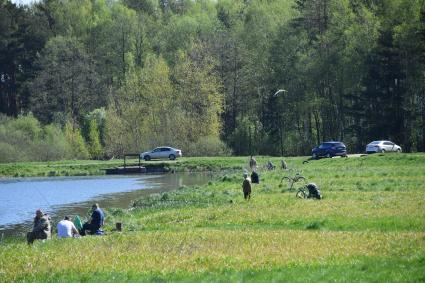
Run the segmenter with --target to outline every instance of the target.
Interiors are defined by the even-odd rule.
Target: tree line
[[[425,0],[169,0],[43,0],[27,6],[18,6],[7,0],[0,0],[0,111],[3,115],[0,131],[0,143],[10,146],[13,139],[6,129],[14,119],[35,120],[43,131],[50,128],[59,131],[68,145],[74,144],[70,132],[80,134],[77,144],[85,143],[92,150],[64,151],[72,156],[97,158],[119,156],[126,152],[135,152],[165,144],[181,148],[189,155],[248,154],[291,155],[309,154],[312,146],[327,140],[343,140],[351,152],[361,152],[369,141],[376,139],[390,139],[403,146],[404,151],[425,151]],[[93,150],[93,140],[98,140],[97,150]]]

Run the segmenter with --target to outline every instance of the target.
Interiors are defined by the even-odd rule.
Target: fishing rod
[[[40,190],[36,187],[35,188],[38,193],[47,204],[49,206],[51,206],[50,202],[48,201],[44,194],[42,194]]]

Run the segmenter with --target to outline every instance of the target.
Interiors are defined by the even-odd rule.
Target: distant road
[[[365,156],[368,154],[348,154],[348,155],[349,158],[354,157],[358,157]]]

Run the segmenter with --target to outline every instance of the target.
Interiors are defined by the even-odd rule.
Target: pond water
[[[206,184],[212,177],[208,174],[199,173],[195,174],[175,174],[151,175],[77,177],[21,178],[0,180],[0,233],[7,236],[20,235],[31,229],[33,217],[36,209],[40,208],[51,216],[55,224],[66,215],[72,216],[76,214],[86,215],[92,203],[97,202],[101,208],[128,208],[134,200],[144,195],[176,189],[184,185],[189,186]]]

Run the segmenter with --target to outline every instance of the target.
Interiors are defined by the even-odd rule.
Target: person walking
[[[242,186],[243,189],[244,199],[249,200],[251,195],[251,181],[249,177],[248,178],[248,173],[244,173],[244,178]]]
[[[34,218],[32,231],[27,233],[27,240],[28,244],[32,244],[36,239],[50,239],[51,237],[51,226],[50,219],[48,215],[43,213],[42,209],[38,209],[37,211],[36,209],[36,215]]]

